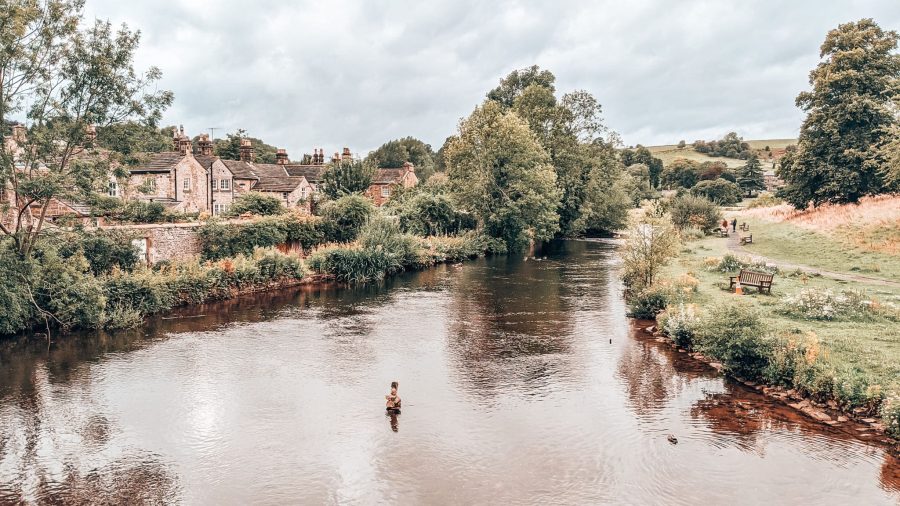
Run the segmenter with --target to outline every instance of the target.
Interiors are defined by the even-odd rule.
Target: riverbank
[[[670,335],[666,339],[691,352],[701,351],[729,375],[742,378],[786,402],[823,423],[838,424],[854,419],[878,431],[900,437],[900,337],[897,304],[900,299],[900,286],[871,281],[840,279],[780,268],[777,259],[762,261],[734,253],[728,245],[734,238],[705,237],[684,243],[677,257],[664,271],[660,289],[666,292],[667,310],[659,315],[656,333]],[[771,295],[758,293],[752,288],[747,288],[744,295],[737,296],[729,289],[729,278],[742,268],[767,271],[775,274]],[[714,330],[734,341],[724,346],[702,342],[701,330],[719,324],[711,318],[714,313],[722,318],[737,318],[741,320]],[[786,241],[783,237],[768,235],[764,227],[747,220],[754,235],[751,251],[763,244]],[[772,254],[782,245],[767,249]]]

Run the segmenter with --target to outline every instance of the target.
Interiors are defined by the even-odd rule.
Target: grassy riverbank
[[[630,304],[636,315],[647,317],[665,308],[657,317],[661,330],[680,346],[693,349],[722,364],[726,373],[764,384],[784,387],[826,405],[865,418],[882,418],[876,425],[897,437],[900,432],[900,286],[860,277],[860,258],[873,263],[870,275],[889,280],[898,270],[898,257],[883,249],[883,242],[875,246],[861,244],[848,252],[850,230],[836,226],[820,233],[794,223],[763,219],[751,210],[738,210],[738,220],[750,223],[755,242],[747,250],[767,255],[763,260],[741,253],[734,238],[703,236],[697,232],[685,233],[679,250],[650,287],[631,295]],[[775,273],[772,294],[759,294],[751,287],[740,297],[729,290],[729,278],[745,267]],[[832,277],[802,271],[792,264],[812,265],[846,274]],[[864,233],[873,234],[869,221]],[[835,421],[822,413],[822,420]]]

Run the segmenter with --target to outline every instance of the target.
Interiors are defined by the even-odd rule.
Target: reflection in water
[[[894,504],[900,497],[900,463],[882,446],[850,427],[823,427],[745,387],[722,381],[713,371],[630,328],[615,273],[615,256],[609,244],[584,241],[553,244],[536,255],[547,259],[496,258],[442,267],[360,287],[308,287],[183,309],[136,331],[58,340],[48,352],[43,340],[15,339],[0,342],[0,502],[98,503],[560,503],[837,503]],[[384,415],[383,386],[396,379],[404,385],[403,432],[398,415]],[[665,441],[669,433],[677,435],[677,446]]]

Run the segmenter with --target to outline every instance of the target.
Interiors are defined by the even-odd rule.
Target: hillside
[[[689,145],[679,150],[676,144],[667,145],[647,146],[653,155],[659,158],[667,165],[679,158],[701,162],[716,161],[725,163],[727,167],[732,168],[744,166],[745,160],[723,157],[716,157],[697,152]],[[771,161],[779,159],[784,153],[784,149],[789,145],[796,143],[796,139],[764,139],[760,140],[745,140],[751,147],[758,150],[762,161]],[[766,145],[771,149],[768,153],[764,151]],[[766,169],[771,168],[764,165]]]

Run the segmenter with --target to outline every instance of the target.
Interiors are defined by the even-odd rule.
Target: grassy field
[[[725,163],[730,168],[735,168],[743,166],[746,162],[744,160],[724,157],[714,157],[694,151],[689,145],[683,149],[678,149],[676,144],[669,145],[649,146],[648,147],[652,154],[662,160],[665,166],[677,159],[682,158],[700,162],[717,161]],[[762,140],[750,140],[746,141],[752,148],[761,150],[768,146],[773,150],[783,150],[786,146],[796,143],[796,139],[764,139]]]
[[[775,277],[771,295],[762,295],[751,292],[740,297],[760,308],[764,313],[766,322],[778,333],[800,333],[813,332],[824,346],[827,354],[825,359],[839,367],[856,366],[874,379],[875,383],[890,391],[900,391],[900,323],[889,321],[813,321],[794,318],[781,313],[781,299],[805,288],[829,288],[837,291],[850,288],[863,291],[876,300],[900,302],[900,288],[835,280],[824,277],[804,275],[796,272],[779,272]],[[689,301],[703,308],[719,302],[739,297],[728,291],[728,276],[736,273],[711,272],[705,269],[707,259],[711,257],[720,258],[728,253],[727,239],[709,237],[684,244],[681,254],[667,269],[666,276],[673,280],[689,275],[699,280],[698,292],[688,295]]]

